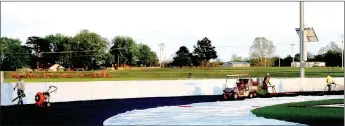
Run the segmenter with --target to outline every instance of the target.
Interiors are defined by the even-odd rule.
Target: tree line
[[[321,48],[318,52],[318,54],[313,55],[312,53],[308,52],[307,57],[307,61],[310,62],[325,62],[326,64],[326,66],[333,67],[337,67],[341,66],[342,60],[342,50],[335,42],[331,42],[326,46]],[[291,66],[291,62],[296,61],[294,62],[299,62],[300,60],[300,54],[298,53],[296,54],[295,54],[294,58],[290,55],[284,58],[280,58],[280,66]],[[274,57],[273,59],[274,65],[272,66],[278,66],[279,64],[279,59],[278,57]]]
[[[212,46],[212,42],[206,37],[205,36],[202,40],[198,40],[196,44],[192,47],[194,48],[193,52],[190,52],[188,48],[185,46],[181,46],[175,54],[175,55],[172,62],[167,65],[174,66],[182,67],[189,66],[198,66],[206,64],[212,59],[216,59],[218,56],[214,46]]]
[[[22,45],[20,40],[6,37],[1,37],[0,46],[0,60],[1,70],[15,70],[24,67],[36,68],[46,64],[59,64],[66,68],[83,68],[87,70],[95,69],[99,69],[100,66],[109,67],[116,65],[124,64],[132,66],[158,66],[159,62],[156,53],[152,51],[150,47],[146,44],[138,43],[130,37],[126,36],[116,36],[110,41],[96,33],[86,30],[82,30],[74,36],[67,36],[60,34],[53,34],[42,37],[34,36],[28,37],[24,45]],[[205,37],[197,42],[193,47],[192,53],[186,46],[181,46],[176,52],[172,62],[168,63],[169,66],[176,66],[180,67],[191,66],[206,66],[213,59],[217,59],[213,62],[221,66],[222,62],[218,58],[217,52],[210,39]],[[293,61],[293,57],[290,55],[284,58],[276,57],[275,52],[276,48],[272,42],[264,37],[256,37],[251,46],[249,52],[250,57],[246,58],[243,58],[234,54],[231,60],[235,62],[241,61],[248,62],[253,66],[264,67],[279,66],[291,66],[291,62]],[[326,66],[341,66],[341,53],[342,49],[334,42],[332,42],[328,45],[320,49],[317,55],[314,55],[308,52],[308,61],[317,61],[326,62]],[[294,62],[299,62],[299,54],[294,55]]]
[[[83,68],[87,70],[95,69],[99,69],[100,66],[110,67],[114,64],[125,64],[133,66],[157,66],[159,61],[155,52],[153,52],[149,46],[145,44],[135,42],[131,37],[123,36],[115,36],[110,42],[105,38],[98,34],[87,30],[82,30],[74,36],[67,36],[60,34],[52,34],[44,37],[32,36],[28,38],[24,45],[22,45],[20,40],[6,37],[1,37],[0,46],[1,60],[0,58],[1,70],[15,70],[24,67],[36,68],[46,64],[59,64],[66,68]]]
[[[250,66],[263,67],[290,66],[293,61],[298,62],[300,61],[300,54],[295,54],[294,58],[290,55],[284,58],[281,58],[275,55],[276,48],[272,41],[267,39],[264,37],[256,37],[253,42],[249,50],[249,58],[243,58],[233,53],[231,61],[236,62],[248,62],[252,65]],[[210,59],[216,59],[218,56],[214,46],[212,46],[211,41],[206,37],[203,39],[198,41],[196,45],[194,45],[194,51],[190,52],[187,47],[181,46],[175,54],[173,61],[168,65],[181,67],[188,66],[199,66],[210,61]],[[307,57],[307,62],[325,62],[326,66],[330,66],[332,67],[337,66],[341,66],[341,55],[342,49],[334,42],[330,42],[330,44],[324,47],[319,50],[317,55],[314,55],[308,52]],[[220,65],[223,64],[219,59],[215,61]]]

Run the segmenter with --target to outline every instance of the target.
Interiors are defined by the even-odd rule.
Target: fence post
[[[0,83],[4,83],[4,72],[2,71],[0,71]]]

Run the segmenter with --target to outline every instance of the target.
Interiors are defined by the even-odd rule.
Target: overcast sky
[[[208,37],[216,48],[220,59],[224,61],[230,61],[232,53],[245,57],[249,57],[249,49],[255,37],[265,37],[273,42],[276,46],[276,54],[284,57],[292,53],[291,44],[297,44],[294,48],[295,53],[299,52],[299,38],[295,30],[299,25],[299,2],[217,2],[213,3],[209,2],[129,2],[62,2],[1,2],[1,36],[17,38],[25,42],[28,36],[39,36],[43,37],[50,34],[61,33],[65,35],[73,36],[82,29],[87,29],[92,32],[96,32],[109,40],[113,39],[116,35],[123,35],[132,37],[139,43],[144,43],[148,45],[159,55],[159,43],[165,43],[164,55],[166,60],[171,59],[173,54],[183,45],[188,47],[190,51],[193,51],[193,46],[196,42],[204,37]],[[320,41],[317,43],[310,43],[307,50],[315,54],[320,48],[326,46],[329,42],[334,41],[341,45],[341,36],[344,32],[344,2],[305,2],[305,23],[309,26],[313,26]]]

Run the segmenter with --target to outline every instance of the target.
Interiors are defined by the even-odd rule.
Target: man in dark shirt
[[[264,78],[263,85],[262,89],[266,92],[268,92],[267,86],[269,85],[267,84],[271,85],[269,81],[270,77],[268,72]]]

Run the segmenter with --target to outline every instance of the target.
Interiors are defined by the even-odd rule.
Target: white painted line
[[[331,107],[329,108],[334,107],[344,108],[344,104],[334,104],[330,105],[317,105],[313,107]]]

